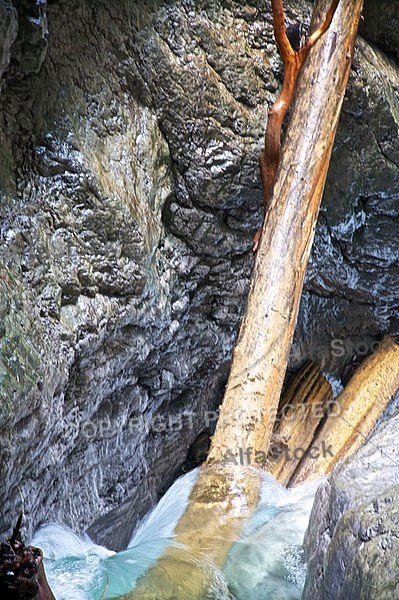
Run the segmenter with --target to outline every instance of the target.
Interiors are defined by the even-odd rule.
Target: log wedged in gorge
[[[229,379],[207,462],[201,470],[186,510],[176,528],[176,541],[185,544],[193,558],[188,577],[181,577],[174,550],[168,549],[163,557],[138,581],[135,589],[123,598],[151,598],[152,581],[163,582],[158,593],[161,600],[183,598],[199,599],[206,596],[206,590],[211,584],[204,572],[197,564],[206,559],[221,567],[232,541],[238,534],[241,526],[255,508],[259,497],[260,476],[246,477],[244,467],[223,466],[227,455],[249,448],[265,451],[269,446],[286,369],[288,352],[292,340],[305,273],[340,111],[349,74],[354,43],[362,6],[361,0],[340,0],[330,27],[309,53],[298,82],[296,100],[288,127],[255,261],[247,304],[233,358]],[[320,1],[316,7],[314,20],[318,25],[323,22],[331,6],[330,2]],[[230,510],[237,505],[237,491],[241,510]],[[209,518],[214,513],[221,518]]]
[[[322,374],[317,364],[308,362],[294,375],[281,400],[269,452],[271,459],[267,465],[267,469],[280,483],[290,486],[316,479],[328,473],[337,463],[353,454],[367,438],[399,387],[399,346],[392,337],[386,336],[378,346],[378,351],[367,357],[357,369],[343,391],[333,401],[331,387]]]
[[[336,407],[331,386],[322,374],[318,364],[307,361],[300,370],[293,375],[281,398],[268,455],[266,470],[284,485],[288,485],[292,476],[301,463],[305,460],[310,448],[315,446],[314,439],[316,432],[322,421],[326,419],[328,414],[333,414]]]
[[[338,120],[349,74],[354,44],[362,6],[362,1],[351,2],[342,0],[338,4],[331,25],[309,52],[301,70],[271,198],[266,214],[252,275],[246,308],[234,352],[230,374],[220,412],[219,420],[208,457],[208,464],[221,462],[229,448],[250,447],[260,450],[268,447],[274,424],[276,411],[271,409],[278,405],[286,369],[288,352],[292,341],[304,279]],[[323,1],[315,8],[314,23],[321,24],[332,3]],[[225,419],[224,414],[237,415],[237,419]]]
[[[328,472],[341,460],[349,456],[362,445],[387,406],[390,400],[399,388],[399,346],[392,337],[385,337],[379,351],[369,356],[357,369],[341,394],[337,396],[334,409],[331,415],[319,429],[312,443],[318,447],[323,443],[325,447],[331,446],[333,456],[330,454],[316,461],[306,460],[300,463],[290,480],[290,486],[316,478]]]

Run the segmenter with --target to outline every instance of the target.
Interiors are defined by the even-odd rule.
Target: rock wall
[[[399,419],[398,414],[382,426],[356,454],[335,470],[329,480],[318,489],[310,519],[310,524],[305,537],[305,543],[308,559],[308,572],[302,600],[328,600],[332,598],[339,600],[389,600],[399,597],[398,559],[399,553],[399,482],[397,433]]]
[[[0,531],[7,531],[23,505],[31,532],[43,521],[59,519],[116,549],[126,545],[132,524],[149,508],[180,471],[190,444],[207,424],[205,412],[214,410],[220,402],[253,264],[252,237],[262,219],[262,198],[258,166],[268,104],[276,97],[283,73],[273,40],[270,10],[264,2],[174,0],[170,2],[75,0],[33,3],[1,0],[0,70],[3,74],[0,101],[0,192],[1,196],[0,299],[1,324],[0,361],[1,506]],[[338,388],[361,355],[347,345],[341,353],[331,351],[333,339],[368,342],[398,331],[398,255],[396,225],[398,214],[398,68],[378,49],[359,39],[305,286],[290,368],[294,369],[309,357],[319,360]],[[308,19],[313,6],[304,2],[286,2],[288,20]]]

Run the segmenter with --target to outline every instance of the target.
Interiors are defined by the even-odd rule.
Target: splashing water
[[[265,473],[261,490],[261,498],[255,513],[246,526],[240,539],[232,546],[223,570],[233,596],[238,600],[300,600],[306,576],[306,566],[301,544],[307,527],[315,493],[320,481],[287,489]]]
[[[87,535],[75,535],[67,526],[52,524],[45,525],[35,534],[31,543],[43,550],[47,578],[57,600],[111,600],[132,590],[136,582],[163,553],[168,544],[179,548],[183,562],[193,560],[188,551],[174,540],[173,532],[177,522],[186,508],[190,493],[198,475],[197,469],[178,479],[156,506],[143,520],[136,529],[126,550],[115,553],[93,543]],[[318,482],[286,489],[266,474],[262,474],[261,496],[256,512],[246,525],[240,538],[232,545],[222,572],[213,565],[204,565],[204,569],[212,573],[213,584],[212,597],[216,600],[224,600],[232,598],[239,600],[300,600],[306,573],[306,567],[301,546]]]

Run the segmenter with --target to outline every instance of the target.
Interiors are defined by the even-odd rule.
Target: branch
[[[284,63],[289,59],[287,58],[293,57],[295,53],[288,38],[285,25],[284,9],[283,8],[282,0],[272,0],[272,7],[274,31],[275,38],[281,55]]]
[[[311,48],[326,31],[329,27],[331,23],[337,7],[340,0],[333,0],[324,20],[324,21],[308,39],[308,47]]]
[[[273,21],[275,38],[283,61],[284,69],[284,76],[282,88],[279,97],[269,110],[267,125],[265,133],[265,147],[259,159],[260,165],[265,213],[269,205],[275,181],[280,158],[281,130],[283,121],[293,99],[299,74],[307,56],[311,48],[329,27],[336,10],[339,0],[333,0],[323,22],[313,34],[306,39],[302,47],[298,50],[294,50],[287,35],[282,0],[272,0]],[[261,227],[254,236],[253,251],[257,249],[262,229]]]

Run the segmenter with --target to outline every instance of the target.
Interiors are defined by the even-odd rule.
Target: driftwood
[[[322,424],[310,445],[333,449],[325,456],[320,456],[316,461],[309,459],[302,460],[290,480],[291,485],[314,479],[330,471],[337,462],[353,453],[366,439],[376,422],[399,387],[399,346],[392,338],[386,337],[379,352],[373,354],[366,359],[355,372],[342,393],[337,397],[331,416]]]
[[[55,600],[46,578],[43,563],[43,556],[40,549],[30,546],[26,547],[22,540],[20,531],[22,519],[22,514],[21,514],[10,538],[4,542],[0,544],[0,597],[5,600]]]
[[[331,19],[332,8],[336,7],[331,25],[318,42],[309,49],[298,80],[296,93],[277,171],[256,256],[246,308],[233,356],[232,366],[207,464],[222,463],[228,451],[251,447],[262,452],[268,449],[287,365],[287,358],[295,327],[305,272],[314,236],[314,232],[340,111],[349,74],[354,43],[363,0],[342,0],[337,4],[321,0],[315,10],[315,21],[322,24],[322,31]],[[303,50],[295,53],[281,29],[281,0],[274,0],[273,7],[278,6],[276,32],[291,62],[296,61]],[[272,154],[278,153],[280,130],[273,132],[277,138],[272,143]],[[270,192],[267,188],[265,194],[266,200]],[[315,26],[315,32],[320,31],[320,26]]]
[[[276,35],[292,63],[301,62],[301,77],[292,67],[295,82],[298,78],[296,99],[279,162],[280,130],[279,122],[286,106],[271,113],[272,136],[270,156],[275,168],[277,163],[276,179],[267,190],[269,174],[262,168],[262,160],[268,166],[261,156],[261,167],[267,210],[262,235],[259,241],[246,309],[235,349],[229,378],[218,422],[206,464],[202,468],[186,509],[175,530],[176,541],[187,546],[189,560],[183,561],[178,548],[168,548],[163,556],[137,583],[135,590],[124,596],[124,600],[157,598],[161,600],[198,600],[206,597],[211,585],[210,571],[199,566],[208,562],[222,567],[229,548],[242,526],[257,506],[261,480],[257,469],[245,469],[241,464],[235,465],[225,459],[253,448],[251,453],[268,451],[287,364],[287,358],[295,326],[304,277],[341,106],[349,74],[354,43],[363,0],[318,1],[313,29],[319,39],[324,30],[326,34],[306,52],[307,61],[297,59],[302,50],[294,51],[285,33],[284,16],[281,0],[273,0]]]
[[[314,440],[315,435],[320,425],[330,414],[334,414],[337,410],[337,403],[333,401],[333,393],[330,385],[321,373],[320,367],[316,364],[308,361],[292,378],[283,394],[279,407],[268,454],[267,471],[284,485],[289,485],[291,479],[299,466],[311,452],[312,456],[309,460],[319,460],[324,449],[319,450]]]

